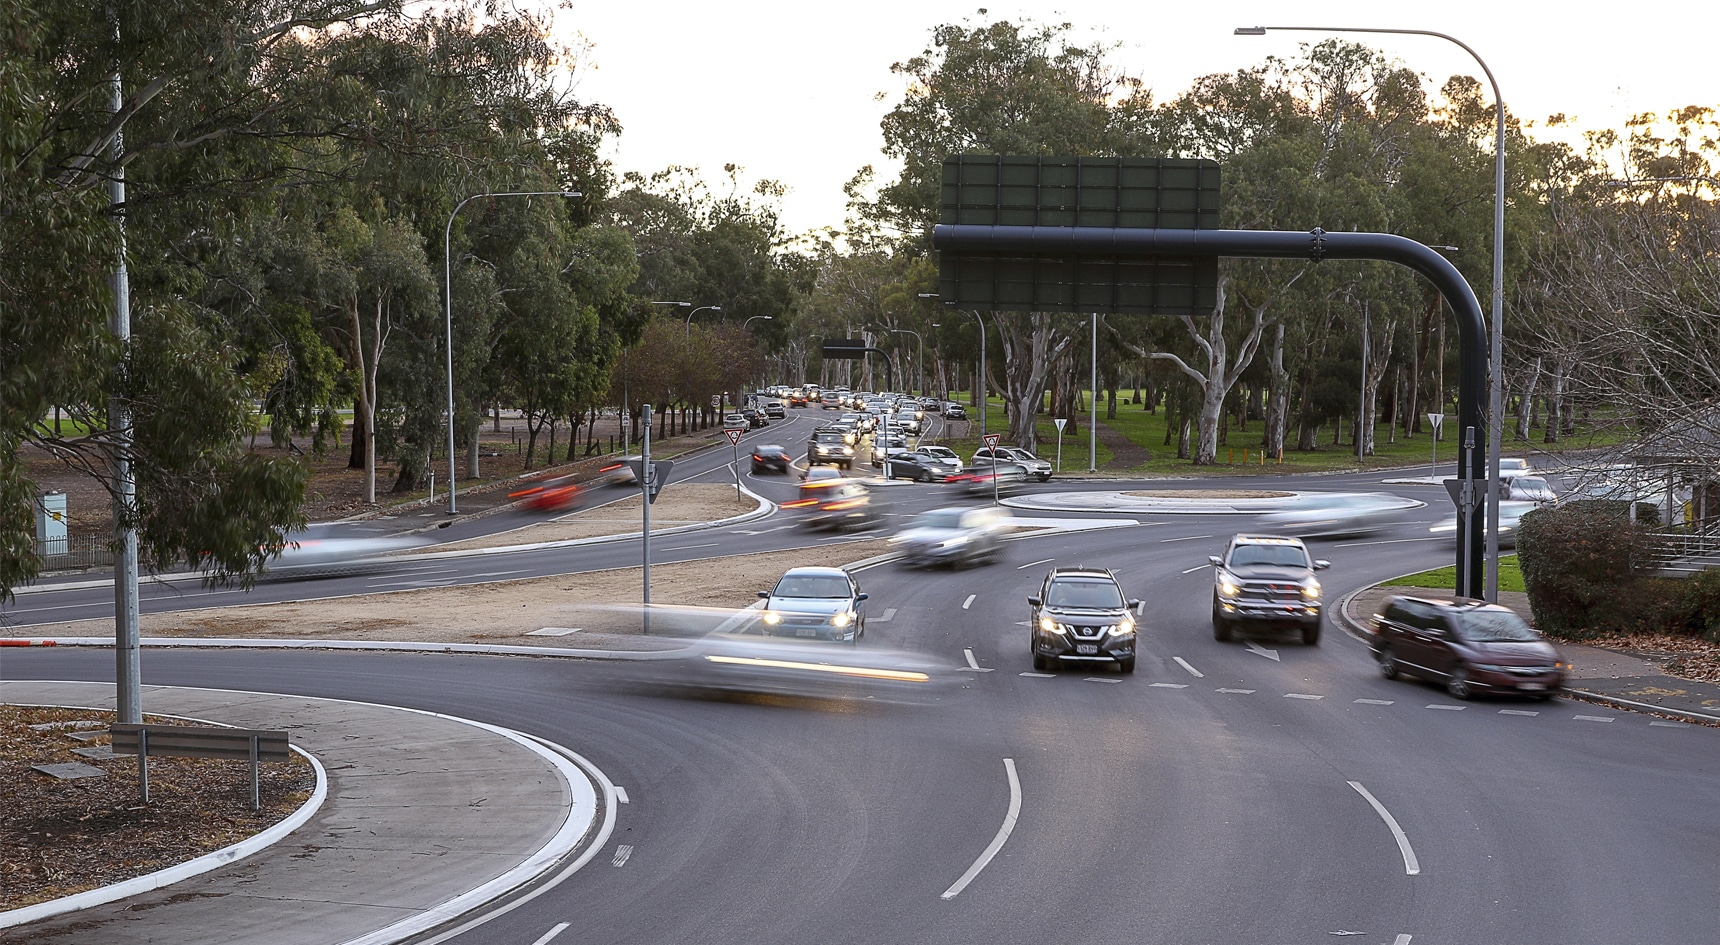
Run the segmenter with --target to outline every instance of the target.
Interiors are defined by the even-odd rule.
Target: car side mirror
[[[757,591],[757,596],[762,599],[768,599],[771,595],[769,591]]]
[[[1127,609],[1138,610],[1142,607],[1143,601],[1139,599],[1132,599],[1127,602]]]
[[[862,592],[857,595],[856,598],[857,601],[864,601],[869,599],[869,594]]]
[[[1032,606],[1036,607],[1041,606],[1042,602],[1040,597],[1035,596],[1029,596],[1026,601]]]
[[[1319,559],[1314,561],[1314,570],[1323,570],[1331,566],[1331,562],[1328,560]]]
[[[1222,557],[1215,555],[1209,555],[1208,560],[1211,565],[1217,567],[1222,565]]]

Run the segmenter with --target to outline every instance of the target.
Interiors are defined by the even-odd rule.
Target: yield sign
[[[1000,442],[1001,434],[993,433],[986,433],[983,438],[986,447],[992,449],[997,448]]]
[[[737,429],[730,429],[724,431],[730,441],[732,446],[738,446],[738,443],[744,431]]]

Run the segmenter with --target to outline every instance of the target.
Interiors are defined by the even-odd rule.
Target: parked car
[[[754,475],[771,470],[787,475],[792,465],[792,460],[785,447],[778,445],[760,445],[755,447],[751,455],[751,470]]]
[[[1029,475],[1041,482],[1049,481],[1053,473],[1052,463],[1039,459],[1027,450],[1018,447],[1002,446],[994,448],[982,447],[974,453],[973,462],[975,466],[988,463],[999,462],[1015,463],[1026,469]]]
[[[854,643],[864,634],[865,624],[863,605],[868,598],[852,575],[834,567],[796,567],[785,572],[770,591],[760,591],[758,596],[766,601],[761,621],[765,635],[811,638]]]
[[[1371,649],[1382,676],[1390,680],[1406,673],[1443,685],[1454,698],[1467,699],[1478,693],[1517,693],[1550,700],[1562,685],[1570,667],[1555,649],[1507,607],[1478,601],[1399,596],[1390,598],[1371,622]]]
[[[744,414],[735,413],[725,415],[722,422],[722,429],[727,430],[750,430],[752,425]]]
[[[1209,556],[1214,578],[1212,621],[1215,640],[1229,642],[1239,626],[1268,627],[1291,627],[1299,630],[1304,645],[1317,645],[1321,637],[1322,587],[1314,572],[1329,567],[1329,561],[1312,559],[1300,538],[1239,533],[1231,539],[1223,555]]]
[[[1130,612],[1140,606],[1140,600],[1127,600],[1112,571],[1092,568],[1052,568],[1037,595],[1028,597],[1030,645],[1035,670],[1053,669],[1062,661],[1113,662],[1125,674],[1134,672],[1137,634],[1135,621]]]
[[[923,449],[896,453],[888,457],[883,463],[883,474],[886,479],[904,478],[922,482],[942,482],[959,475],[961,471],[961,463],[928,452]]]
[[[992,507],[976,508],[943,508],[920,513],[892,540],[904,564],[926,566],[946,564],[958,569],[974,562],[995,560],[1000,553],[1000,543],[1012,517],[1007,509]]]

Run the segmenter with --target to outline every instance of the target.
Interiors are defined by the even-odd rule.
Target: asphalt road
[[[1719,732],[1568,702],[1456,701],[1427,684],[1378,679],[1362,645],[1332,630],[1317,648],[1278,639],[1220,645],[1210,635],[1207,559],[1247,517],[1165,516],[1138,526],[1010,541],[1003,562],[967,572],[920,572],[883,564],[858,575],[871,597],[866,647],[910,649],[979,668],[931,705],[750,697],[709,698],[628,684],[630,666],[603,662],[342,652],[146,652],[143,667],[150,683],[254,688],[384,702],[450,713],[540,734],[584,753],[628,793],[609,851],[555,889],[455,939],[459,943],[986,943],[1478,943],[1623,945],[1711,940],[1717,923]],[[1138,671],[1030,671],[1024,599],[1051,564],[1108,565],[1146,606]],[[1450,540],[1429,540],[1426,526],[1446,513],[1435,505],[1372,537],[1310,543],[1333,567],[1321,574],[1330,598],[1386,577],[1447,561]],[[39,650],[6,653],[9,678],[112,678],[109,653]],[[796,530],[744,535],[769,521],[724,531],[725,551],[805,540]],[[936,485],[889,489],[903,510],[948,500]],[[1331,476],[1298,482],[1303,488],[1361,487]]]

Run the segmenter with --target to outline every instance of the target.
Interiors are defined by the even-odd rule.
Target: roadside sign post
[[[993,504],[999,504],[999,487],[998,483],[999,465],[999,459],[996,452],[1001,438],[1001,434],[988,433],[983,435],[983,440],[990,454],[992,468],[993,496]]]
[[[1057,456],[1056,468],[1059,474],[1061,471],[1061,451],[1064,431],[1067,423],[1067,418],[1057,418],[1053,421],[1056,427],[1058,435]]]
[[[1437,446],[1444,417],[1444,413],[1429,413],[1425,414],[1431,426],[1432,451],[1430,461],[1430,479],[1437,479]]]
[[[740,478],[738,444],[741,438],[743,431],[736,429],[730,429],[724,431],[730,441],[734,456],[733,468],[737,499],[738,503],[742,495]]]
[[[643,576],[642,597],[642,633],[648,636],[650,632],[650,532],[651,481],[653,477],[653,467],[650,456],[650,442],[652,409],[649,403],[641,405],[642,421],[642,459],[638,477],[641,488],[643,521],[642,544],[642,572]]]

